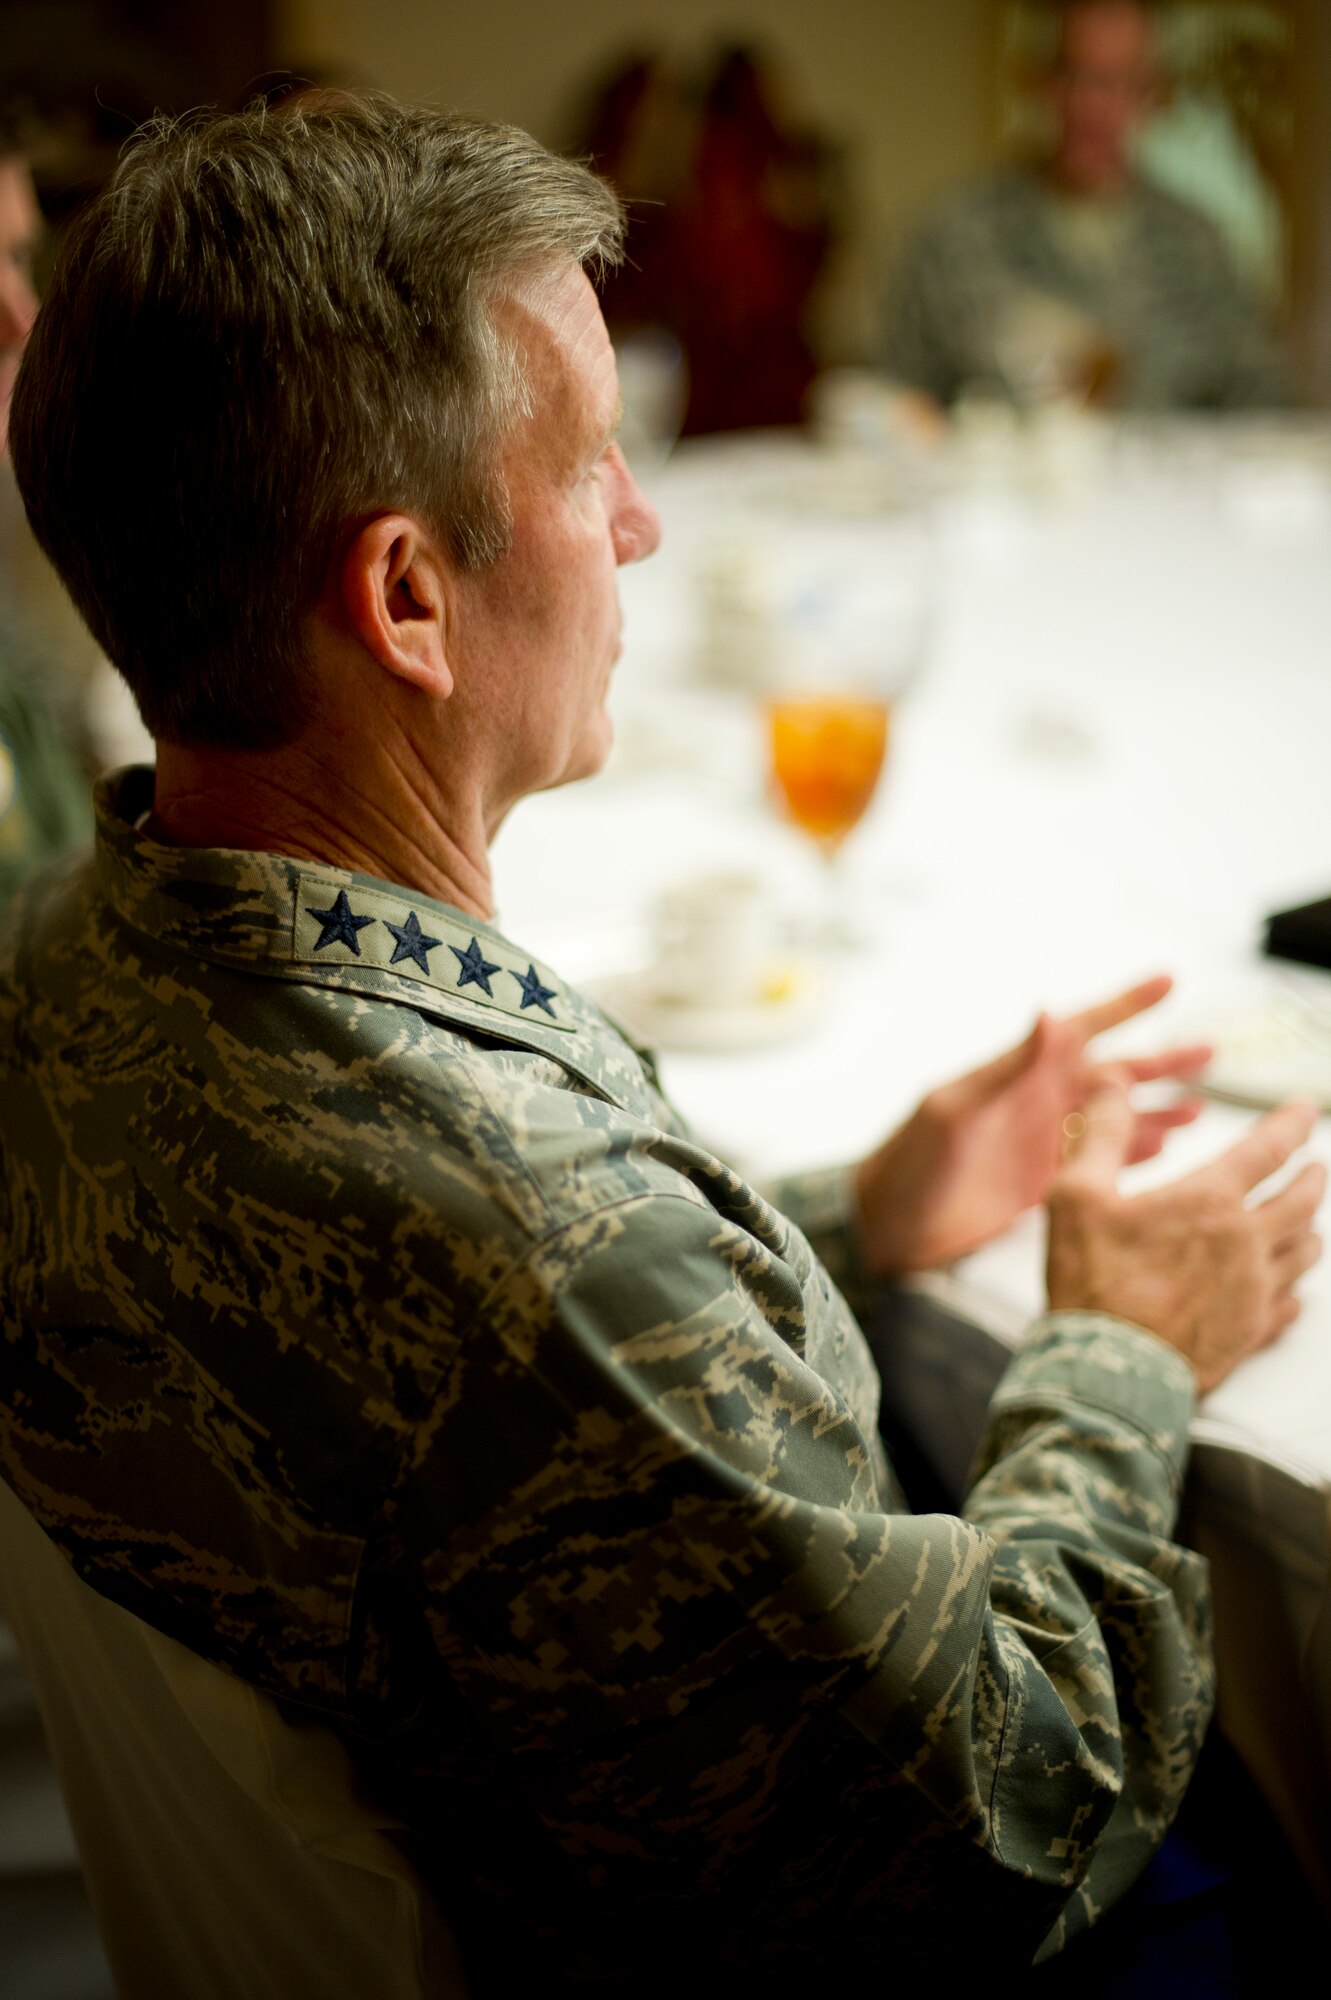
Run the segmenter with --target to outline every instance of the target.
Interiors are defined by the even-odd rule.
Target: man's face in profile
[[[1133,0],[1091,0],[1070,10],[1064,23],[1060,55],[1047,85],[1059,132],[1054,164],[1059,179],[1073,192],[1091,194],[1106,192],[1122,182],[1128,170],[1128,150],[1132,133],[1153,106],[1158,86],[1153,27],[1147,11]]]
[[[31,258],[41,222],[26,165],[17,157],[0,159],[0,452],[6,447],[9,406],[19,363],[38,306],[31,279]]]
[[[496,317],[523,355],[531,410],[508,438],[499,462],[512,516],[512,547],[498,562],[463,579],[461,593],[471,685],[484,691],[483,710],[501,725],[505,744],[505,804],[531,791],[590,775],[602,765],[611,745],[606,700],[619,649],[621,624],[616,585],[618,568],[652,553],[660,526],[616,444],[620,405],[614,354],[593,288],[581,271],[571,266],[534,278],[503,302]]]

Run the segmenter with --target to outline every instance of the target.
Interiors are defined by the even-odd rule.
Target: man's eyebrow
[[[622,395],[617,395],[614,410],[608,424],[592,433],[590,428],[579,433],[575,431],[568,439],[564,447],[570,454],[570,467],[585,468],[598,463],[610,449],[614,442],[623,420],[625,411]]]
[[[625,413],[625,408],[622,394],[618,394],[611,420],[607,428],[601,432],[598,445],[598,456],[604,453],[614,442],[622,425]]]

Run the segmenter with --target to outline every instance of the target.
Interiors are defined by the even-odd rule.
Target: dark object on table
[[[1267,919],[1265,950],[1269,954],[1331,969],[1331,896],[1275,914]]]

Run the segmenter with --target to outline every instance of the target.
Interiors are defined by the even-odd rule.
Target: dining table
[[[494,857],[503,930],[657,1039],[665,1088],[706,1144],[759,1180],[859,1157],[935,1085],[1016,1041],[1040,1011],[1070,1012],[1161,970],[1175,981],[1161,1006],[1105,1039],[1108,1055],[1202,1039],[1217,1047],[1202,1113],[1155,1160],[1127,1170],[1125,1189],[1188,1171],[1228,1146],[1265,1104],[1293,1091],[1331,1108],[1331,972],[1265,955],[1266,917],[1331,893],[1331,428],[1315,418],[1157,420],[973,412],[931,450],[918,438],[777,433],[697,441],[642,471],[664,529],[658,554],[622,577],[624,643],[610,698],[616,748],[599,779],[527,800],[501,829]],[[1303,1279],[1298,1322],[1197,1404],[1180,1533],[1209,1558],[1215,1611],[1219,1724],[1260,1788],[1316,1893],[1331,1907],[1331,1259]],[[961,1493],[995,1382],[1042,1305],[1044,1217],[1036,1210],[979,1252],[895,1290],[889,1335],[875,1339],[886,1403],[951,1490]],[[878,634],[891,658],[891,746],[873,803],[832,864],[782,811],[768,772],[767,706],[778,661],[795,644],[866,668]],[[746,1020],[655,1004],[663,903],[684,884],[731,883],[760,882],[773,910],[772,950],[791,973]],[[832,893],[856,918],[852,937],[832,937],[818,919]],[[1322,1115],[1305,1153],[1331,1163],[1331,1116]],[[858,595],[858,629],[841,613]]]

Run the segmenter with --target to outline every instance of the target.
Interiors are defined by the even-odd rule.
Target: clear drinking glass
[[[820,941],[851,947],[866,942],[865,912],[853,908],[841,850],[869,809],[887,761],[895,706],[922,665],[932,617],[932,563],[927,536],[902,524],[855,523],[803,533],[792,561],[792,580],[781,622],[779,656],[770,675],[766,709],[769,768],[774,796],[787,818],[814,844],[826,867],[817,929]]]

